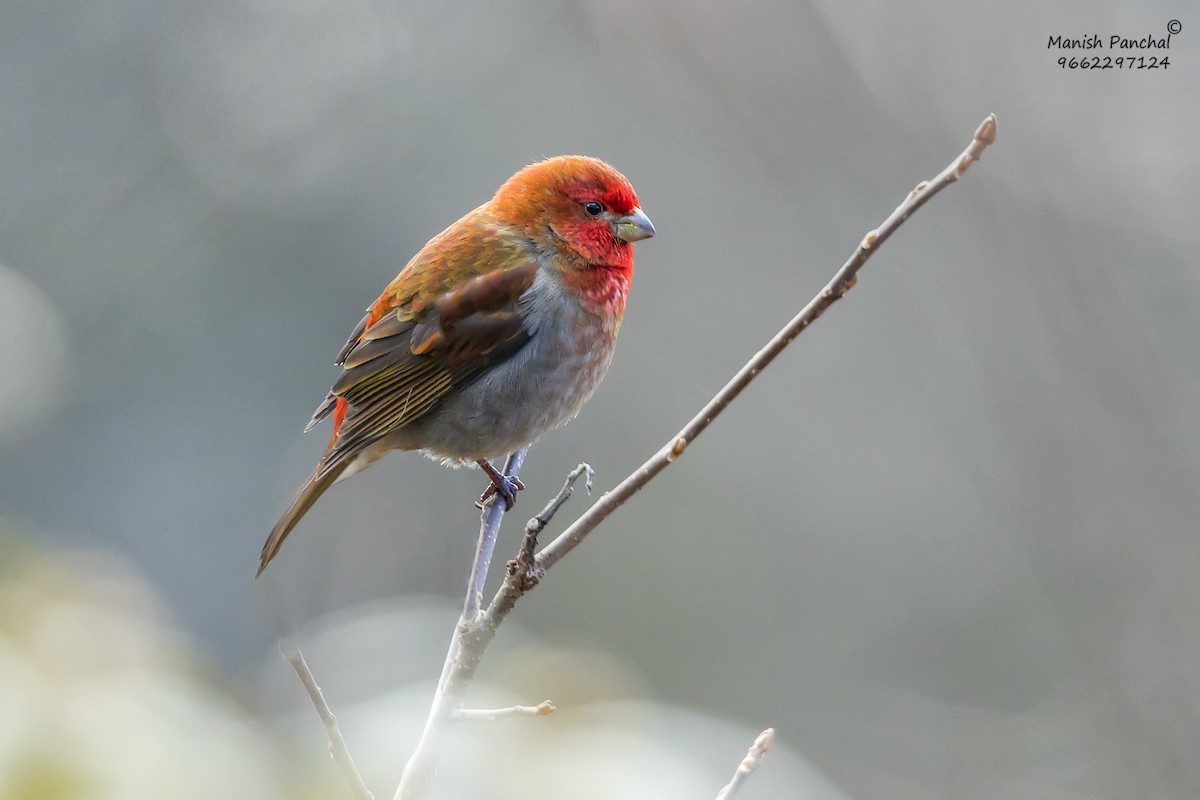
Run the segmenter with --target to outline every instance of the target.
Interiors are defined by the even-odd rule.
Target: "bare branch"
[[[472,677],[482,654],[482,649],[464,648],[464,641],[472,638],[480,616],[480,604],[497,537],[505,511],[503,502],[494,499],[482,511],[479,538],[466,591],[463,611],[451,641],[423,732],[413,753],[407,762],[394,798],[420,797],[428,789],[435,767],[434,746],[453,711],[460,706],[469,680],[460,684],[455,679],[462,671],[464,664],[469,663]],[[510,455],[503,470],[504,476],[516,478],[528,451],[527,445]]]
[[[555,711],[556,707],[550,700],[546,700],[535,706],[524,706],[518,705],[504,708],[486,709],[456,709],[451,716],[456,720],[467,721],[490,721],[517,716],[546,716]]]
[[[958,179],[996,138],[996,117],[991,113],[979,126],[966,150],[931,181],[921,182],[878,228],[868,233],[855,251],[823,289],[782,329],[740,369],[728,383],[669,441],[654,455],[613,489],[604,495],[573,524],[543,548],[536,559],[543,570],[548,570],[582,541],[587,534],[677,458],[786,346],[855,285],[857,272],[890,236],[917,210],[943,189]]]
[[[286,660],[290,663],[300,679],[325,727],[330,747],[330,754],[339,766],[355,797],[361,800],[374,800],[373,795],[367,788],[353,761],[337,721],[298,646],[288,648],[280,640],[279,649]]]
[[[761,764],[764,756],[771,746],[775,732],[773,728],[768,728],[759,734],[743,759],[738,766],[730,782],[718,792],[716,800],[731,800],[740,789],[747,779]]]
[[[534,555],[538,536],[557,507],[569,497],[571,480],[540,516],[529,521],[521,548],[509,565],[505,580],[487,607],[481,610],[479,596],[491,557],[482,558],[489,513],[496,513],[495,525],[503,513],[495,504],[485,512],[481,541],[463,615],[452,643],[425,730],[396,791],[395,800],[413,800],[427,794],[434,770],[433,742],[452,709],[459,707],[488,645],[517,600],[537,584],[543,574],[577,546],[598,525],[676,459],[682,456],[686,449],[785,347],[855,285],[857,272],[882,244],[916,211],[940,191],[957,180],[996,138],[996,117],[990,114],[978,127],[969,146],[932,180],[920,182],[878,228],[867,233],[851,256],[812,300],[734,375],[732,379],[673,437],[659,451],[603,496],[562,533]],[[495,536],[493,530],[488,547],[494,547]]]

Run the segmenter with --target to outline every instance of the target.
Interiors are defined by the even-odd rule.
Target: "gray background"
[[[0,9],[0,513],[4,528],[48,552],[111,551],[151,587],[213,677],[253,714],[305,702],[262,693],[261,682],[288,680],[272,649],[278,619],[304,621],[381,597],[459,594],[473,541],[481,476],[399,454],[330,492],[305,519],[263,581],[251,582],[258,550],[275,517],[320,454],[329,431],[299,432],[337,372],[330,361],[367,304],[429,236],[484,199],[521,164],[562,152],[606,157],[631,178],[660,235],[639,246],[633,292],[613,370],[580,419],[532,449],[520,510],[531,513],[581,458],[608,489],[655,449],[821,286],[866,231],[962,148],[985,113],[997,112],[1001,136],[980,165],[910,221],[866,267],[855,290],[787,351],[678,463],[616,515],[517,609],[518,620],[550,645],[588,645],[629,663],[655,699],[760,727],[768,723],[848,797],[1194,797],[1200,794],[1200,538],[1200,304],[1197,246],[1200,22],[1191,3],[998,4],[785,2],[425,4],[356,0],[6,2]],[[1168,71],[1063,71],[1048,35],[1161,35],[1178,18]],[[412,675],[437,674],[440,644],[409,655]],[[398,679],[381,667],[343,693],[385,688]]]

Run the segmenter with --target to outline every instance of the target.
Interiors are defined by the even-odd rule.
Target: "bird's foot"
[[[525,485],[517,478],[504,475],[486,460],[477,462],[491,480],[489,487],[484,491],[476,505],[482,509],[495,496],[499,496],[504,502],[504,508],[506,512],[511,510],[515,504],[517,492],[524,489]]]

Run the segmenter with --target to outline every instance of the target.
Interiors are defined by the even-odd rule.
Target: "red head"
[[[638,206],[636,194],[628,180],[616,169],[599,159],[583,156],[559,156],[527,166],[509,179],[497,192],[492,202],[496,214],[506,222],[526,234],[547,252],[559,252],[578,269],[601,268],[619,272],[627,283],[633,268],[632,242],[655,235],[653,226]]]

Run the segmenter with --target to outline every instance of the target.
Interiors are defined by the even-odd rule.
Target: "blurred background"
[[[314,713],[274,642],[294,627],[377,796],[388,797],[418,732],[459,606],[476,532],[481,475],[398,454],[325,495],[260,581],[251,580],[264,535],[322,451],[328,432],[299,433],[337,373],[331,361],[365,307],[425,240],[487,197],[520,165],[557,153],[598,154],[628,174],[660,235],[639,247],[633,294],[612,372],[580,418],[530,451],[523,504],[501,538],[500,558],[515,550],[520,527],[580,459],[594,465],[603,492],[666,441],[827,279],[868,229],[961,150],[988,111],[999,115],[999,141],[966,177],[914,217],[862,271],[857,288],[793,345],[680,461],[604,525],[516,609],[481,668],[478,703],[557,702],[557,715],[470,727],[440,787],[444,796],[712,797],[763,726],[777,727],[776,746],[745,798],[1193,798],[1200,795],[1200,271],[1198,267],[1200,15],[1186,2],[949,5],[943,2],[554,2],[429,4],[390,0],[6,1],[0,11],[0,798],[346,797]],[[1049,36],[1161,36],[1176,18],[1167,71],[1063,71]],[[558,531],[589,502],[580,492],[552,527]]]

